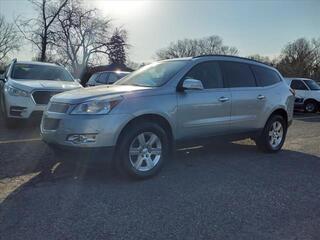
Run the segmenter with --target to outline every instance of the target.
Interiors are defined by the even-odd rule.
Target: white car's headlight
[[[31,94],[29,92],[22,90],[7,84],[4,88],[6,92],[7,92],[12,96],[16,96],[27,97]]]
[[[119,99],[115,99],[109,100],[111,99],[105,100],[93,100],[79,104],[72,110],[70,114],[90,114],[94,115],[101,114],[107,114],[123,99],[121,98],[117,98]]]

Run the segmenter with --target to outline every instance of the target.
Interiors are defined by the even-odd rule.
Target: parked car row
[[[283,147],[287,131],[292,121],[294,106],[299,104],[297,99],[302,98],[302,104],[309,113],[312,109],[308,104],[311,100],[320,101],[316,97],[317,86],[312,80],[300,79],[284,79],[275,68],[253,60],[237,57],[213,55],[160,61],[143,67],[130,74],[126,72],[103,72],[94,74],[86,85],[109,84],[95,87],[82,88],[65,69],[57,65],[20,62],[14,61],[8,69],[2,82],[2,110],[8,124],[14,118],[28,117],[34,111],[44,111],[40,128],[43,141],[47,143],[61,159],[76,161],[87,156],[91,159],[110,159],[121,172],[136,178],[145,178],[155,175],[161,168],[176,145],[187,144],[191,142],[221,138],[235,139],[252,138],[260,149],[267,152],[277,152]],[[296,86],[296,81],[302,82],[310,93],[303,93]]]
[[[17,125],[17,120],[26,119],[35,116],[42,116],[42,113],[47,106],[51,97],[56,94],[73,89],[82,88],[82,85],[63,67],[55,64],[27,61],[18,61],[15,59],[7,68],[5,73],[0,78],[0,94],[1,112],[4,120],[7,127],[13,127]],[[109,71],[107,72],[101,72],[93,74],[86,86],[94,86],[104,84],[112,84],[128,74],[129,72],[116,71],[114,72]]]

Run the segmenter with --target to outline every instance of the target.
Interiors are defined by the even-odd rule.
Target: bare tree
[[[237,48],[224,45],[221,37],[215,35],[199,39],[189,39],[179,40],[176,42],[171,43],[168,47],[160,50],[156,54],[157,59],[166,59],[184,57],[188,57],[201,55],[212,54],[237,55],[238,53]]]
[[[14,27],[14,25],[6,22],[3,16],[0,16],[0,63],[3,63],[7,58],[9,53],[19,49],[19,37]]]
[[[276,65],[276,59],[271,59],[267,56],[263,56],[258,54],[255,54],[247,56],[247,58],[255,60],[269,65],[274,66]]]
[[[102,55],[107,55],[108,51],[108,44],[111,33],[111,20],[100,16],[98,13],[97,9],[86,9],[79,1],[75,1],[68,4],[59,14],[57,24],[55,24],[55,50],[61,58],[63,64],[70,66],[76,76],[80,76],[86,68],[93,60],[94,55],[96,60]]]
[[[33,5],[38,14],[36,18],[27,19],[27,20],[19,18],[16,20],[16,24],[20,31],[26,39],[32,43],[40,52],[38,60],[43,62],[47,60],[47,52],[49,47],[53,45],[54,33],[52,27],[59,14],[66,5],[69,0],[29,0]]]
[[[278,69],[282,72],[283,75],[291,77],[312,77],[319,74],[320,70],[320,39],[316,40],[317,39],[308,40],[304,38],[301,38],[287,44],[282,51],[279,62],[277,65]]]

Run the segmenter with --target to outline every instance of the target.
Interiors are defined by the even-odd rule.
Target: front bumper
[[[304,109],[304,99],[302,98],[296,97],[295,100],[294,104],[294,108],[295,110],[299,110]]]
[[[46,111],[43,115],[40,128],[43,141],[49,144],[57,145],[67,147],[86,148],[109,147],[115,146],[119,135],[126,123],[131,119],[131,115],[125,114],[117,114],[113,115],[109,114],[103,115],[74,115],[50,112]],[[76,135],[86,135],[88,134],[96,136],[93,142],[77,142],[67,141],[68,137]],[[47,130],[46,125],[46,121],[55,121],[54,129]]]
[[[27,97],[24,97],[12,96],[9,94],[5,94],[5,102],[6,106],[7,116],[11,118],[28,119],[33,113],[38,112],[43,112],[46,108],[47,105],[36,105],[31,96]]]
[[[115,148],[113,147],[102,147],[84,148],[80,148],[72,146],[67,146],[56,144],[47,144],[55,153],[56,157],[55,155],[57,161],[80,162],[88,162],[93,163],[91,162],[100,163],[108,163],[112,162],[114,154]]]

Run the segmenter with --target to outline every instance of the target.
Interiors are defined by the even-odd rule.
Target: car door
[[[295,90],[296,96],[296,98],[300,98],[304,99],[308,97],[309,90],[308,88],[302,80],[297,79],[293,79],[291,82],[290,87]]]
[[[216,135],[223,133],[227,133],[229,129],[231,106],[231,95],[229,89],[225,88],[219,64],[215,61],[209,61],[207,62],[199,63],[190,70],[181,81],[180,85],[184,80],[189,78],[199,80],[203,83],[204,90],[187,90],[178,93],[178,107],[177,112],[178,134],[180,138],[205,137]]]
[[[221,65],[223,76],[227,84],[230,89],[232,97],[231,115],[230,122],[230,129],[233,133],[237,133],[248,132],[258,128],[258,120],[261,116],[264,103],[265,100],[262,92],[260,87],[258,87],[252,71],[247,63],[236,62],[230,61],[222,61]]]

